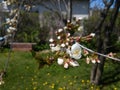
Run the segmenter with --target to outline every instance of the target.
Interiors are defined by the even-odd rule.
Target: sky
[[[93,0],[95,1],[91,3],[90,6],[92,8],[96,6],[100,8],[103,8],[104,6],[103,1],[101,0]],[[114,4],[110,7],[113,8]],[[111,0],[106,0],[109,1]]]
[[[102,1],[103,0],[96,0],[94,1],[90,4],[91,9],[92,8],[97,6],[98,7],[104,7],[104,5]]]

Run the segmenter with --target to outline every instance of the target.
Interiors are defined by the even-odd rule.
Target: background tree
[[[94,30],[96,31],[97,37],[97,46],[98,50],[96,50],[100,53],[106,54],[108,53],[108,49],[110,48],[107,48],[111,45],[107,44],[110,42],[110,38],[112,34],[116,19],[118,15],[120,4],[120,0],[115,0],[117,1],[112,0],[108,1],[107,0],[103,0],[103,1],[105,5],[105,6],[102,12],[101,11],[100,21],[99,21],[97,26],[96,26]],[[104,66],[105,58],[101,56],[98,56],[101,61],[101,63],[97,64],[99,63],[94,64],[91,71],[91,75],[90,79],[91,77],[91,82],[96,84],[100,84],[101,79],[103,71]],[[104,23],[108,14],[109,9],[110,11],[111,4],[112,6],[115,1],[115,4],[112,15],[111,16],[108,23]]]
[[[26,12],[22,11],[20,15],[20,19],[18,25],[18,31],[16,32],[15,41],[18,42],[39,42],[40,40],[38,37],[38,36],[40,32],[40,27],[38,19],[40,19],[38,17],[38,13],[28,12]]]

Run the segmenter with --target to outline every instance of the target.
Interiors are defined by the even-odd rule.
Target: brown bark
[[[96,32],[97,36],[97,42],[98,40],[97,45],[98,50],[96,50],[100,53],[101,53],[105,54],[104,45],[107,45],[103,43],[105,43],[105,42],[102,37],[102,30],[101,30],[103,26],[103,24],[107,16],[109,10],[114,1],[115,0],[110,0],[109,3],[105,0],[103,0],[104,4],[105,4],[105,8],[104,9],[101,13],[101,15],[100,20],[98,24],[95,28],[95,31],[98,31]],[[98,57],[101,62],[101,63],[92,64],[94,65],[92,67],[90,79],[92,83],[97,84],[97,85],[100,84],[101,78],[103,71],[104,67],[103,69],[104,65],[104,62],[105,58],[101,56],[98,56]]]
[[[117,18],[120,6],[120,0],[116,0],[112,15],[111,14],[111,18],[109,24],[104,25],[104,29],[103,33],[104,31],[103,38],[101,36],[102,32],[101,34],[102,31],[100,27],[102,27],[104,21],[107,15],[108,11],[110,7],[109,5],[113,5],[111,4],[113,3],[110,4],[106,2],[104,1],[106,0],[103,0],[106,5],[107,3],[106,7],[107,5],[107,9],[101,14],[103,14],[103,18],[102,16],[103,20],[102,18],[101,21],[96,30],[98,29],[98,34],[97,32],[98,36],[97,40],[98,42],[98,52],[105,54],[108,53],[107,47],[108,47],[109,42],[111,33],[112,33],[115,23],[116,19]],[[91,82],[98,85],[99,84],[100,84],[101,79],[104,68],[105,58],[101,56],[99,56],[99,58],[101,61],[101,63],[100,64],[96,63],[97,64],[93,65],[93,67],[91,71]],[[115,1],[113,0],[111,0],[111,2]]]

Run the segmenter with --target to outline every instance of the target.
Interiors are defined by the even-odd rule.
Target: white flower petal
[[[91,62],[95,64],[96,62],[96,60],[92,60]]]
[[[50,37],[49,42],[53,42],[54,41],[52,37],[51,39]]]
[[[67,33],[68,38],[70,35],[70,33]]]
[[[65,47],[65,44],[63,43],[62,42],[61,47]]]
[[[90,36],[94,37],[95,35],[95,33],[91,33]]]
[[[49,47],[54,47],[56,45],[53,43],[49,45],[51,46]]]
[[[62,58],[58,58],[57,61],[58,64],[61,65],[65,62],[64,61]]]
[[[58,29],[58,31],[59,33],[63,31],[63,29]]]
[[[69,44],[67,41],[66,43],[67,47]]]
[[[67,37],[67,41],[70,41],[69,37],[68,39]]]
[[[100,63],[100,60],[97,60],[97,63]]]
[[[90,58],[88,56],[86,59],[86,63],[89,64],[90,62]]]
[[[64,29],[65,30],[68,28],[65,26]]]
[[[69,67],[68,63],[65,63],[64,65],[64,69],[65,67],[66,69]]]
[[[61,36],[59,36],[56,38],[60,40],[61,38]]]
[[[81,57],[81,49],[80,44],[76,42],[76,43],[72,45],[71,50],[72,57],[71,55],[71,57],[75,59],[80,59]]]
[[[76,61],[70,61],[70,63],[69,61],[70,65],[74,67],[79,66],[79,63]]]
[[[55,46],[51,47],[51,49],[54,53],[54,51],[59,51],[60,50],[60,46],[58,44],[57,46],[53,47]]]

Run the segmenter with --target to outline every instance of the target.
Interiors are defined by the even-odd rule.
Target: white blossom
[[[61,36],[59,36],[56,38],[60,40],[61,38]]]
[[[81,27],[78,27],[78,31],[81,32],[83,31],[83,26],[79,26]]]
[[[59,51],[60,49],[60,45],[57,45],[54,47],[55,46],[51,47],[51,49],[54,53],[54,51]]]
[[[50,47],[54,47],[55,45],[56,44],[52,43],[51,42]]]
[[[71,54],[70,52],[71,56],[70,54],[71,58],[77,59],[80,59],[81,57],[81,48],[79,43],[77,41],[76,43],[72,45],[71,50]]]
[[[10,23],[10,18],[6,18],[6,22],[7,24]]]
[[[95,64],[96,62],[96,60],[94,59],[90,61]]]
[[[67,41],[66,43],[67,47],[69,44]]]
[[[58,31],[59,33],[63,31],[63,29],[58,29]]]
[[[68,38],[70,35],[70,33],[67,33]]]
[[[65,26],[64,29],[65,30],[68,28]]]
[[[72,56],[71,52],[69,48],[67,48],[66,51],[66,53],[70,55],[71,56]]]
[[[91,33],[90,36],[94,37],[95,35],[95,33]]]
[[[52,42],[54,41],[52,37],[50,40],[49,38],[49,42],[53,43]]]
[[[62,58],[58,58],[57,61],[58,64],[61,65],[65,62],[64,61]]]
[[[4,81],[0,81],[0,85],[4,84]]]
[[[90,58],[88,56],[86,59],[86,63],[89,64],[90,62]]]
[[[65,44],[63,43],[62,42],[61,47],[65,47]]]
[[[14,18],[10,20],[13,24],[14,23],[19,22]]]
[[[70,21],[71,20],[67,20],[68,24]]]
[[[7,30],[8,33],[12,33],[12,32],[17,30],[17,29],[13,27],[9,27]]]
[[[70,39],[68,38],[65,40],[70,41]]]
[[[71,66],[75,67],[80,65],[79,64],[77,61],[73,61],[73,60],[69,62]]]
[[[65,62],[64,67],[65,68],[67,69],[69,66],[67,62]]]
[[[17,29],[14,27],[9,27],[9,29],[15,31]]]
[[[97,63],[100,63],[100,60],[98,58]]]
[[[11,5],[11,4],[10,0],[7,0],[7,5]]]

